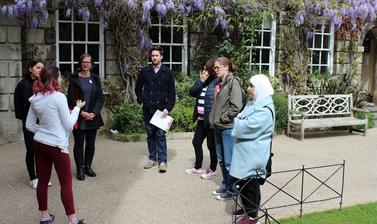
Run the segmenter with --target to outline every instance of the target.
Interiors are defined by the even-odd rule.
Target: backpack
[[[272,168],[272,158],[274,155],[274,153],[272,153],[272,144],[273,134],[271,134],[270,149],[270,153],[268,161],[265,168],[266,170],[266,177],[264,178],[259,178],[258,180],[259,184],[263,185],[265,182],[267,178],[271,176]],[[274,115],[270,107],[264,106],[270,110],[273,119],[274,121]]]
[[[242,97],[242,101],[243,105],[241,111],[243,110],[246,105],[247,101],[247,96],[245,90],[243,88],[241,83],[242,83],[241,79],[238,77],[234,77],[234,79],[232,79],[232,81],[231,88],[233,85],[233,80],[236,79],[237,79],[238,82],[240,86]],[[230,92],[232,91],[231,89]]]

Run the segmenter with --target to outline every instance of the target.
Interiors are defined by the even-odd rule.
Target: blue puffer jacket
[[[193,113],[193,117],[192,118],[194,123],[197,120],[198,116],[197,111],[198,97],[199,97],[201,93],[203,88],[208,85],[206,92],[205,98],[204,117],[204,125],[206,128],[210,126],[209,117],[209,115],[211,111],[214,100],[215,94],[215,86],[218,80],[218,78],[213,77],[215,78],[210,79],[205,82],[201,82],[200,80],[197,80],[190,89],[189,93],[192,97],[196,97],[196,102]]]

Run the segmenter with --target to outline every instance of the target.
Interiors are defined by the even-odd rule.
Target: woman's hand
[[[209,76],[209,74],[207,70],[204,70],[200,72],[200,80],[201,82],[205,82]]]
[[[76,107],[77,105],[80,109],[85,106],[86,102],[81,100],[77,100],[76,103]]]

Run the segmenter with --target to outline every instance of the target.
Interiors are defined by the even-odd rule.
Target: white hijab
[[[267,76],[266,76],[262,74],[258,74],[251,77],[249,81],[255,88],[255,91],[253,97],[253,103],[257,103],[265,98],[265,97],[273,95],[274,91],[272,86]]]

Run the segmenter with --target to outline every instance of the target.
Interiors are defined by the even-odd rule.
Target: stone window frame
[[[309,61],[308,68],[308,74],[311,74],[318,69],[314,69],[317,67],[321,74],[325,73],[332,74],[333,67],[334,35],[334,27],[333,23],[329,20],[325,19],[318,19],[317,22],[316,29],[314,32],[314,36],[308,40],[308,57]],[[317,56],[313,56],[313,53],[319,54]],[[322,70],[326,68],[326,71]],[[318,58],[316,61],[316,57]]]
[[[74,58],[74,53],[73,44],[85,44],[85,52],[81,53],[88,53],[88,44],[99,44],[99,60],[94,62],[97,67],[100,79],[104,79],[105,75],[105,55],[104,26],[103,19],[101,16],[98,21],[90,21],[86,22],[81,20],[75,20],[74,16],[72,15],[70,20],[59,20],[59,10],[55,10],[56,25],[56,63],[58,67],[61,64],[71,65],[71,70],[74,74],[78,62],[78,58]],[[71,23],[71,41],[65,41],[59,40],[59,23]],[[74,41],[74,32],[73,25],[75,24],[85,24],[86,34],[86,41]],[[71,44],[71,61],[60,61],[60,51],[59,44]],[[88,41],[88,24],[99,24],[99,41]],[[72,14],[75,12],[72,10]],[[99,65],[99,70],[98,68]]]
[[[276,31],[277,27],[276,25],[276,21],[273,17],[272,19],[266,20],[263,21],[259,29],[255,30],[260,34],[258,35],[263,34],[260,36],[259,35],[256,42],[252,45],[249,52],[250,54],[249,60],[250,68],[254,67],[255,71],[259,74],[263,72],[262,68],[268,66],[268,72],[270,76],[275,76],[275,63],[276,47],[275,49],[276,41]],[[266,50],[269,50],[269,59],[268,63],[264,62],[262,62],[262,52]],[[264,35],[266,34],[269,33],[270,35],[270,41],[269,46],[265,46],[264,39]],[[254,62],[253,63],[254,58],[256,58],[252,52],[259,51],[259,58]],[[258,41],[259,38],[260,37],[260,40],[261,41]],[[257,45],[258,42],[261,43]]]
[[[151,29],[158,28],[158,42],[153,42],[152,36],[152,46],[161,46],[164,50],[164,57],[162,63],[166,65],[173,71],[173,65],[181,65],[181,73],[187,73],[188,69],[188,33],[186,27],[187,27],[185,18],[181,22],[181,24],[175,23],[178,21],[173,18],[170,19],[169,24],[167,24],[160,19],[156,17],[152,18],[152,24]],[[173,47],[182,47],[182,52],[181,61],[173,61]],[[164,28],[170,28],[170,37],[171,41],[168,43],[162,41],[162,34],[161,30]],[[182,43],[174,43],[174,29],[182,29]],[[166,48],[169,48],[169,55],[166,51]],[[150,60],[147,64],[151,64]],[[169,57],[167,59],[167,54]]]

